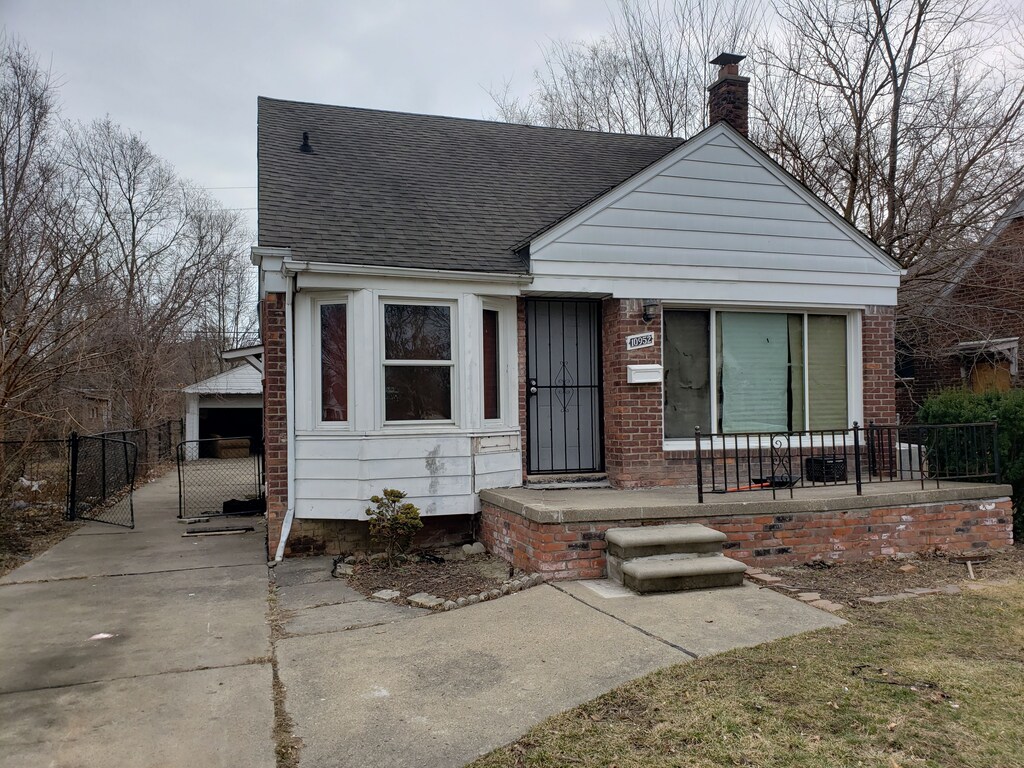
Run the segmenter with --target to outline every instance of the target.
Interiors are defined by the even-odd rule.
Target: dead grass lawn
[[[892,603],[857,612],[848,626],[791,638],[674,667],[637,680],[542,724],[517,741],[478,760],[472,767],[581,766],[632,768],[655,766],[789,766],[831,768],[849,766],[990,768],[1024,765],[1024,581],[1013,586]]]

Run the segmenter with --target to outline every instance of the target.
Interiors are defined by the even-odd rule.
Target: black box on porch
[[[805,458],[805,475],[811,482],[820,483],[842,482],[847,480],[846,458],[835,454],[811,457]]]

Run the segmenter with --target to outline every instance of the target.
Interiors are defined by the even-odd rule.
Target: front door
[[[527,440],[528,470],[530,474],[596,472],[603,470],[600,332],[600,302],[589,300],[526,300],[527,357]]]

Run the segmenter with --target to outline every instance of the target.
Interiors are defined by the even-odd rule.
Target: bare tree
[[[610,33],[594,42],[554,41],[545,56],[544,68],[534,73],[535,89],[528,101],[516,98],[509,87],[491,93],[499,118],[516,122],[538,123],[563,128],[658,135],[688,136],[707,124],[706,89],[710,72],[707,61],[720,51],[751,48],[762,21],[760,6],[736,0],[620,0],[619,15],[613,18]]]
[[[241,316],[241,306],[252,297],[245,292],[251,281],[228,287],[226,283],[240,274],[225,268],[237,260],[246,234],[239,214],[220,209],[206,193],[176,175],[172,168],[152,152],[141,137],[105,119],[71,129],[73,164],[84,183],[81,193],[101,221],[103,238],[99,259],[109,276],[108,291],[117,308],[100,341],[111,350],[118,364],[110,374],[129,424],[139,427],[175,412],[179,388],[190,380],[188,362],[192,338],[213,318],[225,331],[232,297],[236,306],[230,310]]]
[[[55,88],[48,74],[40,70],[33,55],[18,43],[0,39],[0,299],[0,440],[63,431],[60,398],[55,396],[63,382],[103,363],[104,355],[83,342],[107,311],[99,289],[104,274],[95,267],[101,236],[94,221],[75,193],[75,184],[63,161],[63,145],[55,111]]]

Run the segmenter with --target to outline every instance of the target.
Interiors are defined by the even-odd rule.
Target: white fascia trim
[[[280,269],[286,274],[296,274],[302,272],[315,272],[329,274],[360,275],[382,277],[403,277],[417,279],[431,279],[453,281],[528,284],[534,279],[529,275],[506,273],[495,273],[434,269],[397,267],[370,265],[358,265],[302,261],[285,258]]]
[[[724,122],[717,122],[667,154],[650,166],[601,196],[530,243],[531,252],[541,249],[562,237],[570,230],[584,223],[598,212],[611,205],[649,181],[672,165],[719,136],[726,135],[736,140],[736,145],[819,213],[851,235],[865,251],[886,267],[895,275],[904,276],[906,271],[866,236],[822,201],[754,144]]]
[[[255,266],[260,266],[265,258],[285,260],[291,256],[291,248],[256,246],[252,246],[250,250],[250,261]]]

